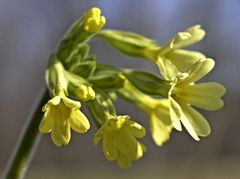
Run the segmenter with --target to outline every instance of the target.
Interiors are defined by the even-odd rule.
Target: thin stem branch
[[[45,89],[37,104],[29,118],[25,126],[19,139],[18,143],[15,148],[15,150],[9,161],[8,165],[5,171],[4,179],[22,179],[24,176],[26,172],[33,155],[38,144],[40,140],[39,128],[39,124],[41,120],[43,115],[42,110],[41,110],[43,105],[47,102],[49,98],[48,91],[49,90]]]

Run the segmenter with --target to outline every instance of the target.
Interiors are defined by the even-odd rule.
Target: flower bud
[[[99,8],[95,7],[91,9],[84,14],[83,20],[84,28],[87,32],[94,33],[98,31],[104,26],[106,22],[106,18],[103,16],[101,16],[101,10]]]
[[[76,21],[73,25],[68,31],[64,37],[65,38],[61,41],[57,50],[57,56],[64,65],[68,62],[69,62],[71,57],[76,53],[79,47],[79,46],[83,45],[92,38],[94,33],[95,33],[102,28],[106,21],[105,17],[101,16],[100,15],[101,11],[100,9],[95,7],[86,12],[83,17],[79,20]]]
[[[145,54],[146,52],[144,51],[148,48],[156,46],[153,40],[147,38],[141,35],[134,33],[126,32],[122,31],[110,30],[104,30],[100,32],[97,35],[114,47],[117,50],[124,54],[135,57],[146,58]]]
[[[74,90],[74,93],[76,97],[84,101],[86,101],[93,100],[95,97],[95,93],[91,86],[84,85],[80,85],[79,87]]]
[[[65,73],[67,78],[69,82],[68,87],[68,89],[71,94],[72,95],[80,100],[86,101],[91,100],[93,100],[95,97],[95,93],[91,86],[85,79],[80,76],[74,74],[70,72],[66,71]]]

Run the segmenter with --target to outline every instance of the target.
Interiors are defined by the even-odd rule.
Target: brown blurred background
[[[212,134],[196,143],[186,132],[173,132],[170,141],[160,148],[154,146],[149,134],[143,140],[148,148],[148,152],[143,159],[133,164],[132,168],[125,170],[121,170],[113,163],[105,160],[100,146],[92,146],[92,137],[96,129],[93,124],[90,132],[82,136],[74,134],[70,143],[67,147],[55,148],[47,135],[43,136],[27,175],[27,179],[98,178],[170,178],[199,179],[240,178],[240,151],[239,132],[240,122],[238,113],[240,102],[239,84],[240,50],[240,1],[236,0],[115,0],[84,0],[0,0],[0,125],[0,176],[5,166],[27,118],[41,90],[44,86],[44,74],[49,52],[55,48],[59,40],[70,25],[89,8],[93,6],[99,6],[107,19],[106,28],[113,28],[138,32],[156,40],[162,44],[177,32],[195,24],[201,24],[207,32],[206,39],[190,48],[202,51],[217,62],[214,71],[204,79],[210,81],[217,81],[225,85],[228,91],[224,97],[225,106],[221,111],[208,113],[203,112],[208,119],[212,129]],[[116,52],[101,42],[97,41],[92,43],[93,48],[92,52],[97,54],[97,60],[125,67],[132,67],[157,71],[154,65],[146,61],[127,58]],[[132,118],[147,126],[146,117],[138,109],[119,100],[118,105],[119,114],[131,114]]]

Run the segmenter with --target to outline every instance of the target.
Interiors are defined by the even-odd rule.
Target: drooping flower
[[[150,130],[153,140],[156,145],[161,146],[167,141],[169,140],[172,129],[173,128],[172,123],[170,118],[169,107],[169,101],[166,99],[154,99],[155,103],[155,105],[153,105],[153,108],[147,111],[146,112],[148,116],[149,120]]]
[[[95,145],[102,139],[102,148],[106,158],[110,161],[116,161],[119,166],[123,168],[127,168],[127,167],[131,166],[132,161],[140,159],[145,151],[145,147],[142,143],[138,142],[136,138],[141,138],[145,135],[145,131],[144,127],[133,121],[129,120],[131,118],[128,116],[117,116],[109,119],[105,121],[105,122],[97,132],[94,136],[94,140],[93,141]]]
[[[186,73],[180,75],[175,78],[170,91],[169,92],[169,97],[168,97],[170,105],[170,115],[174,128],[180,131],[182,130],[181,123],[195,140],[200,140],[198,136],[206,136],[210,134],[210,127],[206,119],[198,112],[194,108],[190,107],[193,106],[207,110],[211,111],[218,110],[223,107],[224,104],[221,98],[225,93],[225,88],[221,84],[213,82],[195,84],[196,80],[197,81],[210,72],[214,66],[214,60],[207,58],[198,61],[192,65],[190,69],[186,71]]]
[[[140,91],[127,80],[126,79],[123,89],[119,90],[119,94],[125,99],[134,104],[144,111],[148,118],[151,135],[155,144],[159,146],[162,146],[170,137],[171,132],[173,127],[172,124],[169,111],[169,100],[165,98],[154,98]]]
[[[80,106],[80,102],[74,101],[70,99],[63,95],[54,97],[45,104],[43,108],[44,115],[39,127],[40,131],[43,133],[51,133],[51,136],[52,140],[56,146],[66,145],[69,143],[71,136],[71,129],[72,129],[76,132],[81,133],[85,133],[90,127],[89,121],[88,120],[84,114],[79,110]]]

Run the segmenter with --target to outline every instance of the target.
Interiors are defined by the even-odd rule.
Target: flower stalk
[[[42,111],[42,107],[49,99],[48,89],[44,89],[44,91],[32,113],[30,116],[29,120],[27,121],[20,137],[19,142],[16,146],[14,150],[15,150],[11,158],[10,159],[4,175],[3,179],[20,179],[24,178],[26,172],[31,161],[33,155],[37,146],[38,146],[40,139],[41,136],[39,130],[39,125],[43,115]]]

